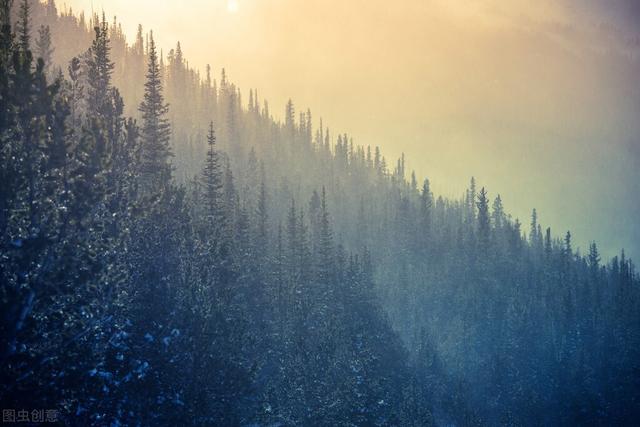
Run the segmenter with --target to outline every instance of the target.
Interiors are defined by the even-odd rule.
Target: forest
[[[284,120],[277,120],[254,88],[243,94],[224,72],[192,69],[179,44],[166,54],[156,47],[153,33],[140,26],[136,39],[128,43],[118,21],[59,9],[54,0],[0,0],[0,399],[2,410],[55,409],[60,426],[406,426],[635,425],[640,418],[640,277],[624,251],[611,259],[602,258],[594,241],[585,254],[574,248],[570,231],[554,231],[539,223],[535,208],[524,224],[507,213],[497,189],[487,189],[472,177],[467,190],[457,200],[436,195],[405,166],[405,157],[389,161],[378,147],[356,144],[349,135],[331,130],[307,110],[297,111],[292,101],[282,107]]]

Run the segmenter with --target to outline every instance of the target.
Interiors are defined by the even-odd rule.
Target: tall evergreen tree
[[[589,253],[587,259],[591,274],[592,278],[596,279],[599,271],[601,258],[595,242],[592,242],[589,246]]]
[[[221,193],[222,189],[222,179],[220,167],[221,167],[218,152],[216,148],[216,139],[213,121],[211,122],[209,128],[207,139],[207,150],[205,164],[202,173],[202,181],[204,204],[209,227],[220,227],[219,223],[222,219],[222,204],[223,202]]]
[[[503,208],[501,196],[498,194],[494,200],[492,207],[492,213],[491,215],[492,219],[492,223],[495,229],[500,230],[503,226],[505,218],[504,208]]]
[[[18,23],[17,27],[18,41],[18,45],[20,49],[23,53],[30,51],[30,42],[31,38],[30,33],[30,16],[31,8],[29,0],[23,0],[20,5]]]
[[[482,187],[478,195],[477,200],[477,211],[478,233],[481,244],[486,248],[489,243],[491,228],[489,212],[489,202],[486,191],[484,187]]]
[[[324,286],[333,282],[332,277],[335,268],[334,265],[333,255],[334,251],[333,244],[333,239],[326,197],[326,191],[323,186],[322,192],[320,209],[319,214],[318,255],[317,253],[318,273],[318,279],[322,282]]]
[[[551,229],[547,227],[545,234],[545,242],[544,240],[545,254],[548,259],[551,256],[552,248]]]
[[[149,50],[148,69],[146,78],[144,99],[138,108],[142,115],[141,143],[142,157],[141,173],[144,189],[153,192],[158,191],[166,185],[171,177],[171,167],[169,161],[171,154],[170,143],[171,129],[167,115],[169,107],[164,100],[162,84],[156,48],[152,33],[149,42]]]
[[[104,120],[111,115],[112,111],[111,98],[112,100],[112,77],[114,64],[111,60],[110,55],[111,49],[109,35],[109,26],[103,13],[101,21],[97,23],[94,29],[95,35],[90,51],[90,58],[88,66],[88,80],[89,84],[88,97],[88,103],[91,114]]]
[[[46,75],[50,77],[50,72],[53,58],[53,54],[55,50],[52,45],[51,34],[50,27],[42,25],[38,31],[38,38],[36,41],[36,47],[35,52],[37,57],[42,59],[44,62],[44,70]]]
[[[423,185],[420,197],[420,209],[422,228],[423,238],[429,241],[431,237],[432,215],[433,199],[433,195],[430,189],[430,183],[428,179],[425,179]]]
[[[477,193],[476,182],[475,177],[471,177],[470,184],[468,191],[468,205],[470,220],[473,221],[476,216]]]
[[[259,250],[262,255],[266,255],[266,252],[269,239],[269,223],[268,200],[267,188],[264,167],[265,166],[261,165],[261,179],[257,205],[256,209],[257,227],[257,237]]]
[[[571,258],[573,254],[572,245],[572,236],[569,230],[565,235],[564,242],[564,254],[567,259]]]

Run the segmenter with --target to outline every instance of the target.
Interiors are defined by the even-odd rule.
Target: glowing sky
[[[624,246],[637,258],[640,254],[640,30],[640,2],[633,0],[559,0],[555,1],[441,0],[332,0],[65,0],[76,10],[105,10],[108,16],[117,15],[128,34],[133,35],[138,23],[153,31],[165,52],[179,40],[190,63],[201,69],[209,62],[215,70],[225,67],[229,76],[247,93],[252,87],[269,100],[272,111],[279,113],[290,96],[298,107],[311,108],[315,118],[322,116],[334,131],[348,132],[358,143],[380,145],[392,160],[404,151],[419,177],[430,176],[436,192],[460,196],[471,174],[488,187],[491,198],[500,192],[507,209],[528,225],[530,209],[537,206],[541,221],[559,235],[570,228],[582,249],[590,239],[596,239],[609,256]]]

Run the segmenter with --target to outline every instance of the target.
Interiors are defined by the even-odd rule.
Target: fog
[[[559,236],[570,228],[583,252],[591,239],[596,240],[605,255],[613,255],[624,247],[634,258],[640,254],[640,185],[640,60],[640,32],[633,27],[640,14],[632,0],[607,2],[606,8],[595,1],[536,2],[535,6],[523,1],[501,2],[486,0],[463,2],[410,0],[401,2],[349,1],[239,0],[229,3],[225,0],[176,2],[144,0],[66,0],[75,11],[102,11],[119,17],[127,34],[132,38],[139,22],[152,29],[165,53],[179,40],[191,65],[203,69],[209,63],[216,71],[225,66],[228,74],[247,94],[251,87],[270,102],[271,110],[280,115],[288,98],[292,98],[298,109],[310,107],[316,122],[321,116],[333,131],[348,132],[360,144],[380,145],[389,159],[406,152],[409,169],[415,169],[418,177],[429,176],[437,194],[460,196],[472,175],[488,189],[490,198],[500,193],[508,211],[528,224],[531,209],[537,207],[541,222]]]
[[[633,425],[640,417],[640,275],[632,259],[639,251],[640,105],[640,9],[635,0],[560,0],[539,2],[483,0],[425,2],[249,0],[73,2],[73,12],[52,0],[0,0],[0,308],[0,399],[7,422],[58,422],[62,425],[394,425]]]

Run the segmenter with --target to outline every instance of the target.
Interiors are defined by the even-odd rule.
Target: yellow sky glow
[[[227,9],[229,13],[233,13],[234,14],[238,12],[239,10],[239,4],[237,0],[229,0],[227,3]]]
[[[261,99],[268,98],[273,112],[280,117],[289,96],[299,109],[310,107],[316,120],[320,117],[335,131],[350,133],[358,143],[380,145],[392,160],[404,152],[420,177],[429,176],[437,193],[460,196],[471,174],[488,187],[491,198],[500,192],[507,208],[527,224],[530,209],[537,206],[543,223],[551,225],[559,234],[570,227],[582,247],[593,237],[610,253],[625,245],[640,256],[640,228],[634,218],[640,217],[640,192],[637,185],[640,166],[640,81],[640,35],[603,18],[601,11],[580,6],[598,2],[499,0],[407,0],[393,3],[386,0],[245,0],[191,0],[182,2],[147,0],[65,0],[75,10],[105,10],[108,16],[116,15],[131,38],[139,23],[152,30],[165,53],[179,40],[191,65],[201,69],[210,63],[215,71],[223,67],[246,94],[250,88],[258,88]]]

